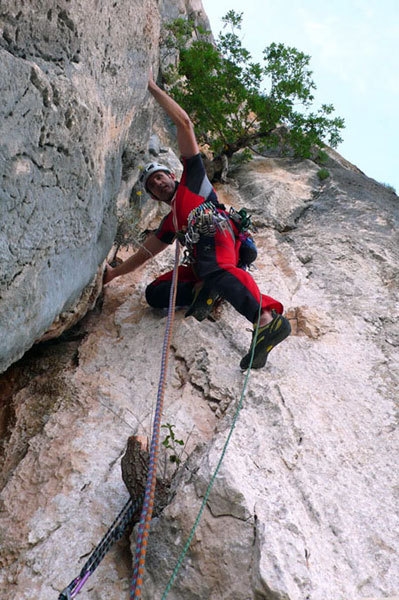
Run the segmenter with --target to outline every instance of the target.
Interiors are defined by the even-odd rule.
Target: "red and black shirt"
[[[172,244],[175,238],[176,233],[180,232],[184,233],[187,228],[187,222],[190,212],[204,202],[211,202],[218,206],[218,202],[216,193],[206,174],[205,168],[200,153],[188,159],[184,158],[182,160],[184,168],[180,182],[178,182],[175,194],[171,202],[171,210],[164,218],[160,224],[155,234],[158,239],[165,243]]]

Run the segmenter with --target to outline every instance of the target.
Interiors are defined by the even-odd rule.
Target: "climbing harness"
[[[130,524],[134,516],[139,510],[144,499],[141,497],[135,500],[129,499],[116,518],[111,525],[109,529],[92,553],[81,570],[80,574],[60,593],[58,600],[71,600],[77,596],[90,576],[91,576],[113,544],[120,540]]]
[[[176,300],[179,257],[179,242],[175,243],[175,262],[173,272],[170,294],[167,320],[162,351],[161,368],[158,389],[156,408],[154,416],[153,431],[150,447],[149,465],[143,505],[138,530],[132,583],[130,593],[130,598],[140,598],[142,588],[148,537],[151,520],[154,504],[156,481],[156,472],[157,468],[160,444],[160,437],[161,421],[166,380],[166,373],[168,362],[174,317]]]

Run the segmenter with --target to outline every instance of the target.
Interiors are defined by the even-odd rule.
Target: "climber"
[[[181,179],[177,181],[175,175],[167,166],[154,162],[146,164],[141,175],[141,180],[145,189],[154,200],[166,203],[171,209],[154,233],[150,234],[139,249],[125,261],[116,267],[106,266],[104,277],[105,284],[122,275],[132,272],[171,244],[176,237],[187,244],[191,251],[191,262],[178,267],[178,282],[176,305],[189,307],[185,316],[192,315],[200,321],[207,316],[218,298],[225,299],[254,325],[254,330],[250,350],[241,360],[240,366],[244,371],[250,364],[253,344],[255,344],[252,368],[264,367],[270,350],[286,338],[291,330],[288,320],[282,316],[284,306],[278,301],[261,293],[251,274],[238,266],[240,242],[237,225],[218,201],[216,193],[206,174],[191,120],[185,111],[164,91],[157,86],[150,72],[148,90],[176,125],[178,146],[182,157],[183,171]],[[169,295],[172,279],[172,272],[168,272],[155,279],[146,289],[146,300],[152,307],[167,308],[169,304]],[[257,331],[258,314],[261,309]]]

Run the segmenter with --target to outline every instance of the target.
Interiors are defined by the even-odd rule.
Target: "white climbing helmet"
[[[147,188],[147,182],[150,176],[156,172],[161,171],[171,174],[171,170],[165,165],[155,162],[150,162],[145,165],[142,172],[140,176],[140,181],[144,187],[147,192],[149,191]]]

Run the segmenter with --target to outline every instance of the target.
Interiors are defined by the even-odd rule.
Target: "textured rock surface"
[[[397,455],[398,449],[399,198],[332,152],[327,167],[331,176],[321,184],[314,162],[275,158],[257,159],[218,192],[225,204],[249,208],[258,227],[259,257],[253,274],[262,289],[282,300],[293,327],[293,336],[272,352],[266,369],[251,373],[237,424],[187,556],[167,598],[178,600],[353,600],[399,596]],[[151,136],[151,110],[145,100],[145,71],[158,50],[145,35],[144,11],[151,31],[158,31],[161,15],[201,9],[198,5],[69,2],[32,15],[33,3],[2,3],[1,82],[8,98],[1,127],[12,118],[16,136],[3,136],[0,148],[8,187],[1,190],[10,211],[3,213],[9,234],[1,248],[5,287],[1,304],[2,342],[13,339],[7,362],[23,350],[17,336],[34,341],[94,277],[113,235],[113,200],[129,197],[137,176],[137,158]],[[36,345],[1,377],[2,488],[0,520],[1,556],[0,583],[2,600],[53,600],[77,574],[129,496],[121,478],[121,461],[130,435],[150,436],[158,383],[166,314],[148,309],[142,296],[146,285],[157,273],[173,265],[173,248],[138,272],[110,284],[93,310],[61,338]],[[185,441],[173,500],[151,524],[143,599],[161,598],[193,524],[225,443],[246,379],[237,366],[250,343],[247,322],[224,304],[219,320],[199,323],[176,312],[163,422],[173,424],[177,437]],[[84,600],[129,598],[134,536],[122,539],[108,554],[79,596]],[[87,128],[60,126],[69,101]],[[172,474],[167,451],[161,453],[160,475]],[[42,147],[35,142],[42,126],[52,134]],[[54,110],[51,99],[57,89],[63,91]],[[99,105],[104,114],[94,127],[94,115]],[[48,299],[39,318],[40,292]],[[86,168],[78,156],[84,150],[89,158]],[[46,267],[51,286],[45,287],[42,272]],[[155,127],[163,146],[167,134]],[[16,260],[20,266],[18,277],[12,270]],[[79,205],[78,189],[86,190]],[[17,256],[7,263],[7,251]]]
[[[151,131],[152,110],[148,106],[146,87],[149,66],[157,64],[161,20],[203,9],[200,2],[187,3],[163,2],[161,9],[155,0],[94,1],[30,2],[4,0],[2,4],[0,19],[0,90],[2,101],[0,109],[1,230],[0,237],[0,291],[2,299],[0,307],[0,372],[4,370],[49,329],[60,313],[71,311],[107,254],[116,233],[115,200],[128,197],[138,172]]]
[[[341,166],[335,156],[328,167],[332,176],[320,185],[314,163],[277,159],[256,160],[247,171],[236,174],[238,185],[225,186],[219,193],[226,202],[247,207],[254,194],[253,214],[259,228],[260,255],[254,275],[263,289],[283,300],[295,333],[271,354],[267,368],[251,374],[236,428],[184,564],[169,594],[170,598],[327,600],[398,596],[398,483],[395,457],[398,451],[397,395],[398,371],[398,198],[349,166]],[[128,497],[121,479],[120,462],[129,434],[150,435],[166,315],[147,308],[142,295],[146,284],[157,272],[173,263],[173,250],[123,281],[114,281],[105,291],[103,305],[89,314],[67,341],[39,345],[8,372],[14,426],[5,448],[2,525],[4,566],[2,585],[4,599],[36,597],[49,600],[75,576]],[[177,312],[163,422],[174,423],[177,436],[187,441],[185,450],[193,455],[180,472],[180,482],[172,502],[152,524],[143,598],[160,598],[192,526],[223,447],[245,380],[237,364],[250,343],[245,320],[224,304],[219,321],[199,323]],[[127,598],[131,573],[131,558],[126,538],[110,552],[82,592],[82,598]]]

